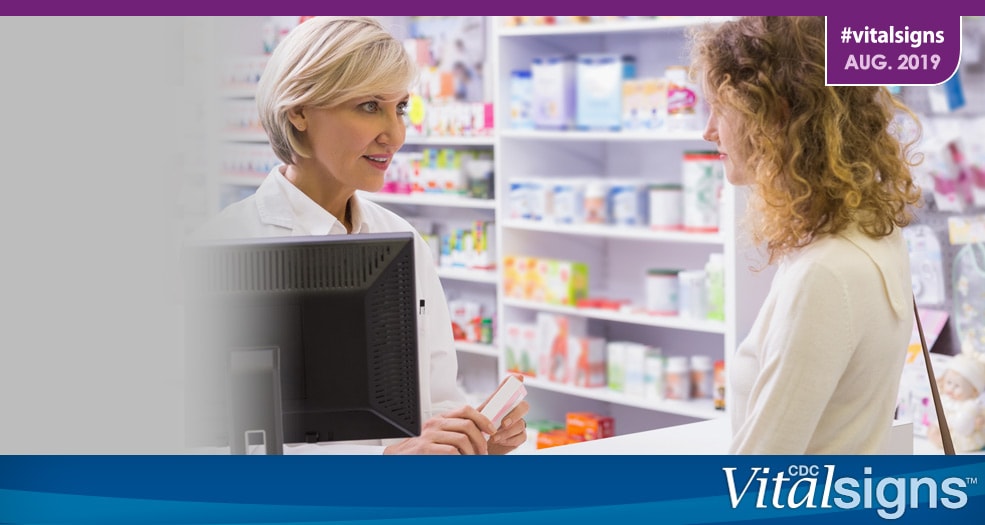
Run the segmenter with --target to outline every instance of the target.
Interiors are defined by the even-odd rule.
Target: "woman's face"
[[[709,118],[703,136],[705,140],[715,143],[724,165],[726,177],[732,185],[747,185],[753,182],[752,178],[747,174],[742,160],[736,156],[739,150],[739,142],[736,133],[738,116],[734,110],[712,106]]]
[[[326,174],[349,189],[376,192],[383,186],[385,173],[395,153],[404,143],[406,135],[405,118],[409,95],[406,92],[358,98],[331,108],[318,108],[306,107],[291,114],[291,121],[301,131],[305,132],[312,154],[310,161],[318,171]]]

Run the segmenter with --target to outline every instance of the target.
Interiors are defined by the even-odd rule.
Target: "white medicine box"
[[[575,62],[574,57],[535,58],[531,65],[531,72],[533,88],[532,103],[532,115],[535,127],[545,129],[565,130],[573,128],[575,124]]]
[[[621,128],[623,113],[623,82],[635,78],[635,59],[630,56],[623,56],[616,54],[580,54],[577,59],[576,74],[576,124],[579,129],[592,130],[617,130]]]

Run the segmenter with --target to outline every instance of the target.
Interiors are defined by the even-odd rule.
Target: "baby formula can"
[[[673,269],[651,269],[647,271],[646,284],[646,302],[647,310],[651,313],[661,315],[678,315],[678,278],[679,270]]]
[[[665,75],[667,82],[667,129],[671,131],[682,131],[698,129],[700,125],[698,110],[698,89],[688,78],[688,70],[686,66],[674,65],[666,68]]]
[[[649,204],[649,228],[659,230],[676,230],[682,228],[682,204],[683,190],[681,184],[658,184],[649,186],[648,190]]]
[[[683,181],[683,226],[686,231],[697,232],[717,232],[719,228],[719,219],[720,197],[723,184],[724,174],[722,163],[717,152],[703,151],[690,151],[684,153],[682,177]]]

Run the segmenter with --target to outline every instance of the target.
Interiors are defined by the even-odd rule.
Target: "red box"
[[[573,412],[566,415],[566,432],[571,436],[579,436],[585,440],[590,440],[606,438],[614,435],[614,419],[610,416],[603,416],[588,412]]]

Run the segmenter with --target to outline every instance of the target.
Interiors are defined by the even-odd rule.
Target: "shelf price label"
[[[960,61],[962,20],[960,16],[932,14],[922,10],[909,12],[887,11],[881,14],[849,14],[826,17],[826,85],[938,85],[948,80],[956,71]]]

